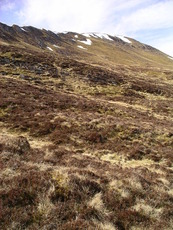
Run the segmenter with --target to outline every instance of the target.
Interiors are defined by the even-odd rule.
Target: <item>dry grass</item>
[[[119,48],[100,40],[95,47],[91,46],[85,54],[79,51],[72,50],[71,46],[56,51],[56,55],[32,45],[21,43],[20,50],[17,44],[12,46],[1,44],[1,58],[0,63],[2,68],[0,86],[0,169],[0,229],[58,229],[62,230],[93,229],[125,230],[136,229],[172,229],[172,161],[173,126],[172,121],[172,71],[163,69],[163,65],[170,65],[164,57],[147,52],[142,50],[139,43],[134,43],[139,49],[136,55],[131,46],[130,62],[124,52],[120,51],[123,44],[119,44]],[[152,59],[153,67],[144,65]],[[138,65],[132,65],[135,60],[138,60]],[[96,51],[96,56],[90,54]],[[30,78],[23,79],[23,75]],[[92,37],[93,43],[97,41]]]
[[[162,212],[163,212],[162,208],[158,208],[158,209],[147,204],[146,204],[144,200],[138,201],[138,199],[136,202],[137,204],[131,208],[135,210],[138,212],[140,212],[147,216],[149,216],[151,218],[156,219],[161,218]]]

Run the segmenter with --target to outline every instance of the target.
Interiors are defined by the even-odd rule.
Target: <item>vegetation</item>
[[[172,229],[172,204],[173,200],[172,179],[173,113],[172,83],[173,77],[173,71],[169,66],[169,61],[165,69],[154,64],[150,66],[121,65],[114,63],[114,67],[110,69],[111,64],[107,65],[100,59],[100,65],[91,64],[94,57],[86,56],[86,60],[80,61],[80,54],[71,54],[71,58],[59,53],[53,54],[30,44],[9,42],[1,45],[0,62],[1,66],[0,77],[0,215],[0,229],[53,229],[68,230],[87,229],[110,230],[117,229],[121,230],[150,229]],[[101,41],[96,45],[95,49],[106,48]],[[162,57],[156,56],[157,60]]]

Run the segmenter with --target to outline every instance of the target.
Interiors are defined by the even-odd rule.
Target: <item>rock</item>
[[[5,136],[0,136],[0,141],[1,151],[4,151],[13,153],[18,154],[20,155],[29,151],[31,150],[30,145],[26,137],[21,136],[17,137]]]
[[[29,76],[25,76],[24,74],[20,74],[20,78],[24,80],[31,80],[33,79]]]
[[[3,76],[8,74],[6,73],[8,72],[3,71],[1,73]]]

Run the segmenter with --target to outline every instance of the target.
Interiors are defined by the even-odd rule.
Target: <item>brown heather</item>
[[[99,39],[91,38],[94,44],[85,51],[76,49],[77,44],[72,40],[74,33],[62,34],[57,38],[53,33],[26,27],[31,31],[28,37],[17,31],[13,26],[9,31],[1,26],[0,45],[0,167],[0,229],[4,230],[35,229],[81,230],[85,229],[92,230],[155,230],[159,229],[168,230],[173,228],[172,208],[173,204],[173,173],[172,169],[173,155],[173,93],[173,68],[172,61],[159,51],[132,40],[134,47],[114,40],[115,44]],[[53,44],[60,46],[61,50],[48,51],[44,45],[41,49],[34,38],[36,32],[38,38],[53,49]],[[129,50],[127,55],[124,50]],[[84,41],[84,36],[80,35]]]

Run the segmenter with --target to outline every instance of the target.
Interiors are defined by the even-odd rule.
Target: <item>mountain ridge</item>
[[[92,33],[88,34],[80,34],[72,32],[62,33],[58,33],[56,34],[51,31],[43,29],[41,30],[31,26],[25,27],[21,27],[14,25],[11,27],[1,23],[0,28],[1,32],[0,36],[2,40],[6,41],[11,38],[11,41],[27,43],[42,49],[62,53],[67,56],[74,58],[73,53],[85,52],[84,56],[88,54],[93,56],[92,63],[96,58],[98,63],[104,62],[104,56],[108,58],[108,62],[112,62],[113,66],[115,64],[113,59],[115,59],[116,64],[132,64],[141,65],[139,64],[149,65],[154,61],[153,65],[159,65],[156,63],[161,63],[160,67],[168,65],[168,69],[172,67],[172,61],[169,56],[154,48],[148,45],[143,44],[131,38],[119,37],[109,35],[105,34]],[[88,41],[95,43],[91,45],[84,44],[83,42]],[[89,61],[87,57],[83,61]],[[127,41],[122,40],[127,39]],[[74,37],[78,36],[78,38]]]

